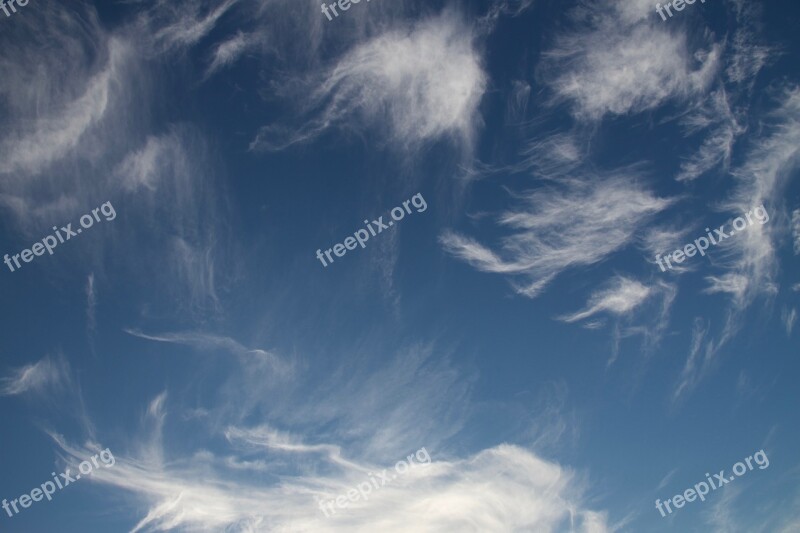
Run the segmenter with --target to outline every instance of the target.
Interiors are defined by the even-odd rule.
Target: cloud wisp
[[[312,141],[331,127],[355,130],[380,126],[387,136],[384,140],[390,147],[401,150],[417,149],[424,142],[448,139],[459,145],[471,145],[479,118],[477,109],[487,82],[478,51],[474,48],[472,30],[453,13],[445,12],[440,15],[417,23],[407,29],[392,29],[355,46],[322,75],[321,80],[307,82],[312,89],[310,96],[299,109],[304,121],[298,126],[276,124],[263,127],[249,147],[254,150],[281,150],[295,144]]]
[[[566,322],[574,322],[588,318],[600,312],[607,312],[618,316],[628,314],[644,302],[652,293],[650,288],[632,279],[621,276],[617,276],[608,287],[592,294],[586,308],[580,311],[559,318]]]
[[[527,283],[514,282],[515,292],[530,297],[535,297],[559,274],[568,269],[595,264],[626,247],[646,222],[672,204],[673,200],[658,197],[643,185],[634,171],[627,174],[621,172],[614,177],[579,180],[565,179],[553,186],[540,189],[522,195],[522,209],[503,213],[498,218],[499,225],[513,229],[515,233],[502,238],[500,250],[495,251],[466,236],[452,231],[446,232],[439,238],[445,251],[484,272],[498,273],[528,279]]]
[[[0,379],[0,396],[13,396],[26,394],[43,395],[56,391],[62,391],[71,386],[71,380],[68,363],[62,358],[45,357],[37,362],[15,369],[7,376]]]

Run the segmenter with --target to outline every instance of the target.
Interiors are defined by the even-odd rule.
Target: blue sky
[[[0,510],[0,530],[25,533],[102,531],[313,532],[800,532],[797,309],[800,292],[800,80],[797,73],[799,5],[789,0],[715,0],[689,5],[664,22],[650,0],[496,0],[453,2],[403,0],[360,2],[329,21],[314,0],[136,0],[94,3],[35,0],[0,21],[0,252],[12,257],[104,204],[112,205],[78,235],[0,275],[4,300],[0,346],[0,498],[13,500],[107,448],[116,460],[13,516]],[[424,447],[432,459],[329,517],[318,506]],[[663,517],[655,506],[762,450],[770,466],[756,469]],[[317,256],[416,195],[427,204],[324,268]],[[758,208],[769,216],[662,272],[655,261]]]

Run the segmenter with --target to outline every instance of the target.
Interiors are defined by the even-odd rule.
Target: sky
[[[3,296],[0,344],[0,532],[118,532],[779,532],[800,532],[799,356],[800,171],[800,5],[791,0],[707,0],[666,8],[648,0],[368,0],[333,8],[304,0],[34,0],[0,12],[0,286]]]

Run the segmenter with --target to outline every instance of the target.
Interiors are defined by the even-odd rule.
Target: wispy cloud
[[[232,269],[231,260],[236,254],[228,237],[229,222],[222,219],[226,204],[224,192],[214,188],[218,181],[207,141],[186,124],[175,124],[160,136],[150,136],[138,147],[126,154],[113,170],[114,181],[124,194],[135,195],[139,199],[127,214],[141,221],[135,229],[138,235],[145,230],[151,235],[154,257],[168,257],[168,268],[158,268],[149,278],[148,283],[160,283],[163,290],[175,294],[175,301],[183,311],[195,316],[216,315],[222,308],[218,291],[226,287]]]
[[[581,119],[598,120],[608,114],[621,115],[653,109],[671,99],[686,99],[705,91],[717,70],[721,51],[719,45],[709,43],[704,50],[690,51],[686,34],[680,29],[668,28],[653,17],[651,4],[645,1],[625,2],[606,0],[590,5],[583,5],[573,11],[571,17],[576,29],[558,36],[553,47],[545,53],[544,76],[557,102],[565,101],[570,104],[573,116]]]
[[[129,494],[148,507],[131,531],[168,531],[176,528],[197,531],[365,531],[379,525],[382,531],[467,530],[499,532],[515,529],[554,530],[569,522],[577,532],[611,532],[606,513],[590,508],[584,495],[588,488],[585,476],[522,447],[500,444],[455,456],[446,443],[463,429],[464,409],[469,404],[468,377],[436,357],[430,347],[414,346],[373,370],[362,361],[325,376],[323,385],[310,388],[300,375],[285,381],[282,389],[275,389],[251,363],[251,350],[229,337],[193,332],[151,335],[128,329],[131,335],[170,344],[185,344],[201,350],[220,350],[247,355],[239,360],[245,372],[233,374],[222,386],[226,402],[213,402],[211,410],[226,414],[221,424],[207,424],[171,415],[182,410],[180,398],[161,393],[148,404],[142,429],[122,447],[109,443],[117,458],[114,468],[98,470],[91,480],[115,492]],[[434,459],[429,466],[414,468],[370,496],[326,519],[319,507],[319,500],[331,499],[364,481],[368,473],[380,472],[424,445]],[[85,457],[92,446],[77,447],[50,433],[69,461]],[[559,428],[549,415],[534,433],[542,439]],[[177,448],[182,423],[192,424],[192,437]],[[270,420],[249,425],[246,420]]]
[[[732,11],[737,22],[737,27],[732,36],[729,45],[730,53],[726,55],[725,75],[730,81],[744,86],[748,90],[752,88],[757,75],[764,66],[779,56],[779,50],[772,46],[768,46],[761,41],[759,28],[763,9],[760,3],[738,0],[731,1],[733,7]]]
[[[791,337],[792,331],[797,318],[797,313],[795,308],[787,309],[789,308],[784,308],[781,313],[781,318],[787,333],[787,336]]]
[[[580,434],[579,418],[574,408],[569,407],[569,386],[564,382],[547,383],[538,392],[534,402],[525,402],[525,408],[531,412],[532,418],[528,420],[524,418],[523,437],[530,445],[531,449],[538,453],[553,453],[564,448],[577,445]]]
[[[550,179],[557,179],[565,176],[574,171],[585,160],[587,151],[578,135],[572,132],[559,132],[541,137],[536,137],[528,141],[526,145],[521,151],[522,160],[508,170],[515,172],[526,171],[532,171],[535,175]]]
[[[701,318],[696,318],[694,322],[691,341],[690,352],[688,356],[684,367],[682,371],[680,381],[675,390],[673,396],[673,400],[677,400],[685,391],[692,388],[702,375],[708,363],[714,355],[705,343],[705,338],[708,333],[708,326]],[[701,361],[702,355],[702,348],[706,346],[705,358]]]
[[[79,149],[79,153],[89,157],[94,155],[85,141],[87,136],[94,140],[103,125],[116,110],[111,101],[125,92],[123,88],[130,69],[130,59],[132,51],[125,41],[107,36],[97,27],[87,29],[102,40],[105,48],[95,63],[90,63],[79,50],[83,40],[77,37],[64,44],[58,58],[53,57],[42,59],[48,63],[61,61],[75,66],[78,70],[64,74],[64,84],[55,89],[49,82],[52,78],[35,76],[27,62],[40,59],[34,50],[15,50],[7,48],[9,53],[0,64],[7,73],[0,82],[0,94],[6,95],[26,87],[27,96],[16,95],[8,100],[12,103],[10,118],[0,140],[0,174],[39,174],[57,161]],[[40,15],[46,18],[60,18],[60,9],[47,8]],[[65,38],[44,32],[39,38],[46,42]],[[68,16],[61,19],[64,24],[81,25],[72,17]],[[58,76],[64,66],[48,69],[49,76]],[[87,32],[77,29],[74,34],[82,35]]]
[[[391,147],[398,149],[412,149],[426,141],[449,139],[459,144],[471,145],[479,118],[476,112],[487,82],[478,51],[473,47],[473,30],[450,11],[420,22],[408,29],[391,29],[365,42],[356,45],[324,73],[310,97],[303,101],[300,112],[304,122],[298,126],[272,125],[263,127],[250,145],[253,150],[280,150],[294,144],[312,140],[331,127],[361,129],[381,125]]]
[[[736,515],[736,500],[742,492],[741,486],[736,485],[726,488],[716,501],[707,509],[703,513],[706,519],[706,523],[713,528],[714,531],[719,531],[727,533],[735,533],[746,530],[741,527],[741,522]]]
[[[124,332],[137,337],[154,341],[187,345],[203,351],[223,351],[238,356],[249,357],[268,360],[283,371],[289,370],[278,356],[270,352],[258,348],[252,349],[246,347],[230,337],[215,335],[197,331],[183,332],[171,332],[159,334],[147,334],[135,329],[125,328]]]
[[[667,486],[667,485],[673,477],[678,470],[677,468],[674,468],[661,480],[656,488],[656,492],[660,491],[662,489]]]
[[[764,205],[772,219],[779,218],[778,208],[782,205],[781,198],[790,177],[800,162],[800,89],[792,87],[782,92],[777,103],[777,108],[768,115],[771,123],[764,129],[764,133],[753,142],[743,165],[733,171],[737,186],[724,207],[732,213],[746,213],[755,206]],[[746,232],[739,234],[731,244],[736,254],[729,265],[732,271],[749,279],[748,289],[743,304],[750,301],[756,294],[764,292],[774,293],[776,268],[775,241],[778,229],[776,225],[767,223],[763,225],[752,225]]]
[[[649,355],[658,347],[669,323],[671,308],[677,294],[677,286],[661,281],[649,286],[628,277],[617,275],[592,294],[583,310],[557,318],[566,322],[575,322],[587,319],[601,313],[610,315],[615,319],[614,336],[614,347],[607,364],[612,365],[618,357],[620,341],[624,338],[639,336],[643,339],[643,353]],[[598,329],[604,323],[598,320],[593,320],[586,323],[584,327],[591,329]],[[653,306],[645,311],[644,305],[652,300]]]
[[[486,14],[481,18],[481,25],[488,31],[495,28],[498,19],[502,16],[508,16],[515,17],[520,15],[534,5],[535,0],[493,0],[489,9]]]
[[[736,138],[747,130],[740,125],[730,106],[729,98],[725,90],[721,88],[711,94],[703,104],[686,116],[680,121],[689,134],[699,129],[709,129],[708,134],[703,137],[700,146],[694,154],[682,162],[681,167],[676,179],[680,181],[692,180],[720,165],[727,171]]]
[[[651,289],[635,280],[621,276],[617,276],[609,283],[607,288],[596,291],[590,298],[586,308],[577,312],[559,318],[566,322],[574,322],[588,318],[600,312],[606,312],[618,316],[627,315],[643,303],[651,294]]]
[[[217,1],[214,6],[207,8],[200,2],[193,0],[189,1],[167,2],[159,1],[154,4],[152,8],[145,13],[139,21],[142,26],[140,32],[144,35],[153,35],[153,39],[161,50],[179,49],[193,45],[209,34],[217,24],[220,18],[232,8],[240,0],[229,0]]]
[[[694,321],[689,354],[674,390],[671,401],[676,404],[683,400],[707,375],[717,362],[721,350],[735,335],[739,327],[738,320],[738,313],[729,309],[724,319],[722,330],[717,339],[709,338],[710,322],[698,317]]]
[[[663,225],[661,226],[654,226],[646,229],[640,238],[640,247],[648,253],[646,257],[648,262],[655,266],[657,265],[656,257],[666,255],[679,248],[685,243],[691,231],[691,227],[683,226],[680,227]],[[672,268],[665,271],[678,274],[690,272],[693,268],[691,262],[687,262],[680,264],[676,263],[672,263]]]
[[[501,251],[494,251],[473,239],[452,231],[447,231],[439,238],[445,251],[482,271],[528,278],[526,285],[514,284],[517,293],[532,297],[537,296],[555,276],[567,269],[597,263],[630,244],[635,235],[650,218],[672,204],[673,200],[657,197],[642,184],[636,171],[620,172],[612,178],[564,179],[560,183],[521,195],[523,209],[503,213],[498,218],[499,224],[517,231],[513,234],[502,239]]]
[[[227,40],[220,43],[215,47],[212,59],[206,72],[206,76],[210,76],[219,70],[233,63],[244,53],[258,42],[257,37],[251,34],[246,34],[239,31],[236,35]]]
[[[46,357],[37,362],[15,369],[6,377],[0,378],[0,396],[12,396],[24,394],[42,395],[46,393],[62,391],[72,383],[69,373],[69,364],[61,357],[54,358]]]
[[[588,509],[584,501],[585,485],[575,473],[555,463],[546,461],[519,446],[499,445],[463,459],[445,459],[430,450],[433,460],[429,465],[416,467],[371,494],[368,500],[361,499],[327,519],[319,508],[317,501],[331,498],[363,481],[367,472],[378,472],[392,465],[362,463],[336,469],[326,476],[301,467],[310,463],[325,464],[329,459],[325,454],[315,460],[303,449],[253,450],[257,454],[267,456],[279,453],[283,464],[295,472],[268,484],[244,480],[241,468],[248,464],[239,461],[240,469],[230,469],[222,458],[210,453],[201,454],[157,468],[145,461],[115,453],[115,468],[98,469],[90,479],[94,482],[136,495],[150,503],[149,511],[131,531],[166,531],[177,528],[186,528],[196,531],[218,531],[231,528],[241,531],[365,531],[379,524],[382,531],[394,532],[463,529],[478,531],[501,532],[509,529],[554,530],[565,522],[572,523],[576,531],[598,533],[611,532],[605,513]],[[75,460],[89,455],[92,451],[58,442],[69,458]],[[261,479],[264,472],[254,471]]]
[[[743,304],[748,288],[750,280],[746,276],[733,273],[728,273],[718,276],[708,276],[705,278],[709,285],[702,291],[707,294],[712,294],[721,293],[731,295],[733,301],[738,307]]]
[[[94,273],[91,273],[87,278],[86,288],[87,308],[87,329],[91,335],[96,331],[96,306],[97,302]]]
[[[760,296],[771,298],[778,292],[776,277],[778,270],[775,244],[779,231],[774,222],[761,225],[755,224],[725,244],[723,258],[714,265],[724,272],[705,277],[709,285],[703,292],[710,294],[720,293],[731,295],[731,304],[721,318],[723,326],[717,338],[705,340],[709,328],[696,323],[690,352],[673,397],[675,401],[697,385],[715,362],[721,348],[731,340],[741,325],[742,313]],[[752,142],[743,164],[732,171],[736,179],[736,185],[730,197],[722,206],[726,210],[737,215],[750,211],[754,206],[764,205],[771,220],[779,219],[779,207],[789,178],[800,162],[800,90],[791,86],[781,93],[777,108],[767,116],[771,119],[761,135]]]
[[[527,109],[531,94],[531,87],[529,83],[518,80],[513,80],[511,90],[508,98],[506,110],[506,121],[511,124],[520,123],[525,120]]]
[[[352,462],[345,459],[342,455],[341,447],[328,444],[306,444],[298,437],[287,432],[283,432],[266,426],[251,428],[244,428],[230,427],[225,432],[226,438],[232,443],[238,445],[247,445],[248,447],[262,450],[267,449],[300,454],[320,454],[329,461],[341,467],[363,471],[367,470]]]

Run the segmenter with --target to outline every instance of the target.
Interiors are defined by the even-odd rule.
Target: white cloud
[[[649,354],[658,347],[669,323],[671,308],[677,294],[677,286],[662,281],[649,286],[624,276],[617,275],[606,283],[604,287],[594,291],[583,310],[557,318],[566,322],[575,322],[587,319],[601,313],[611,314],[615,321],[613,332],[613,349],[607,364],[611,365],[618,359],[620,342],[625,338],[637,336],[642,337],[642,353]],[[595,319],[583,324],[589,329],[596,329],[605,324]],[[661,303],[649,309],[644,309],[645,303]]]
[[[506,106],[506,120],[510,125],[522,123],[525,119],[528,105],[531,93],[531,87],[529,83],[518,80],[513,80],[511,89]]]
[[[656,492],[660,491],[662,489],[667,486],[667,485],[678,470],[677,468],[674,468],[661,480],[656,488]]]
[[[175,237],[172,242],[170,253],[171,258],[169,262],[174,277],[183,281],[187,290],[188,299],[186,305],[193,309],[208,309],[214,311],[219,310],[219,300],[216,289],[215,266],[215,256],[213,247],[209,245],[193,244],[181,237]]]
[[[775,242],[780,229],[773,222],[781,216],[778,212],[788,181],[800,162],[800,88],[790,87],[781,93],[777,108],[767,115],[761,135],[751,143],[743,164],[732,171],[735,179],[735,187],[729,199],[721,206],[735,217],[748,212],[755,207],[763,206],[771,220],[763,224],[755,223],[724,243],[722,258],[714,264],[724,272],[706,277],[709,286],[703,291],[709,294],[721,293],[731,295],[731,304],[721,318],[724,325],[717,339],[704,340],[709,328],[695,327],[691,350],[673,397],[675,401],[700,382],[716,360],[721,348],[729,342],[740,328],[744,311],[759,297],[772,298],[778,291],[777,277],[778,267]]]
[[[122,186],[127,190],[135,192],[138,188],[143,187],[153,191],[156,187],[153,181],[159,178],[159,166],[163,164],[162,158],[171,158],[175,156],[170,143],[166,143],[161,139],[152,136],[147,139],[145,147],[127,154],[115,172],[119,175]]]
[[[326,385],[315,392],[309,399],[312,403],[298,408],[297,402],[287,405],[281,414],[286,423],[304,420],[311,424],[324,424],[336,419],[346,430],[335,432],[336,438],[355,439],[357,447],[373,457],[386,457],[401,454],[404,449],[419,446],[423,440],[427,446],[437,447],[463,429],[468,417],[471,392],[476,377],[459,371],[445,354],[440,354],[430,345],[416,345],[393,353],[392,357],[375,368],[353,370],[352,367],[361,366],[360,357],[344,367],[338,365],[333,379],[326,379]]]
[[[302,111],[305,123],[296,128],[276,125],[264,126],[250,146],[254,150],[279,150],[296,143],[310,141],[332,126],[355,128],[380,126],[380,132],[388,131],[389,140],[395,148],[406,149],[417,147],[420,143],[444,138],[471,145],[478,120],[478,106],[487,82],[478,51],[474,49],[472,30],[449,12],[418,23],[408,30],[394,29],[356,45],[325,73],[308,101],[304,99]]]
[[[744,299],[748,289],[750,280],[746,276],[733,273],[727,273],[719,276],[707,276],[705,279],[710,285],[702,291],[708,294],[724,293],[730,294],[737,305],[741,305]]]
[[[522,195],[523,205],[521,209],[504,213],[499,216],[499,224],[517,231],[513,234],[503,238],[501,251],[496,252],[472,239],[451,231],[446,232],[439,238],[445,251],[468,263],[480,271],[521,276],[530,280],[524,285],[514,284],[518,293],[531,297],[538,295],[554,277],[566,269],[594,264],[627,246],[641,228],[651,217],[667,208],[674,201],[657,197],[648,189],[642,185],[638,175],[633,171],[610,178],[564,179],[556,184]]]
[[[0,396],[11,396],[25,394],[34,394],[39,395],[56,391],[64,390],[71,382],[68,363],[61,357],[54,359],[50,357],[46,357],[37,362],[13,370],[9,376],[0,379]]]
[[[96,328],[96,293],[94,273],[90,273],[87,279],[86,289],[87,303],[87,328],[90,333],[94,332]]]
[[[688,133],[701,129],[710,128],[709,134],[704,137],[700,146],[694,154],[682,162],[681,167],[676,179],[680,181],[693,180],[721,164],[727,171],[736,138],[747,130],[739,124],[730,106],[729,98],[725,90],[721,88],[711,94],[703,104],[680,121]]]
[[[757,206],[764,206],[772,222],[754,224],[727,242],[727,260],[719,265],[728,271],[721,279],[726,287],[736,287],[736,307],[743,310],[758,294],[774,294],[777,289],[775,278],[777,273],[776,238],[779,229],[773,221],[781,216],[778,211],[788,180],[800,162],[800,89],[793,87],[782,92],[777,109],[767,116],[769,120],[763,129],[764,133],[753,142],[746,155],[745,162],[733,171],[736,182],[735,189],[723,207],[735,216],[748,212]],[[724,287],[715,281],[714,290]]]
[[[7,174],[22,172],[37,174],[81,145],[84,136],[98,126],[107,115],[112,91],[123,82],[127,59],[131,52],[124,42],[111,38],[108,42],[108,57],[106,65],[88,79],[81,93],[70,101],[59,101],[63,96],[48,95],[52,100],[45,115],[14,124],[4,131],[5,137],[0,144],[0,173]],[[14,91],[14,87],[0,87],[0,92]],[[51,89],[45,81],[40,81],[43,90]],[[24,67],[17,64],[12,72]],[[19,109],[20,114],[29,110]]]
[[[240,461],[238,469],[225,468],[228,463],[210,453],[197,454],[191,458],[167,463],[162,468],[136,458],[126,458],[116,450],[114,467],[96,469],[90,481],[136,495],[149,503],[149,511],[131,531],[168,531],[176,528],[197,531],[248,531],[341,532],[382,530],[387,532],[432,531],[503,532],[513,530],[553,531],[564,528],[586,533],[610,532],[605,513],[588,509],[584,501],[585,484],[575,473],[555,463],[546,461],[518,446],[499,445],[463,459],[436,457],[436,451],[428,449],[432,459],[430,464],[416,466],[369,494],[369,499],[350,502],[347,509],[336,509],[336,515],[325,517],[317,502],[334,498],[370,478],[368,472],[392,471],[393,464],[346,463],[337,466],[327,475],[314,473],[331,460],[324,454],[315,459],[308,449],[257,447],[249,452],[266,456],[279,455],[282,465],[317,465],[315,469],[301,468],[271,484],[255,482],[264,474],[258,469],[252,472],[258,476],[249,479],[241,474],[249,463]],[[81,460],[94,451],[59,443],[70,460]]]
[[[388,363],[380,356],[378,369],[358,354],[332,365],[336,370],[316,369],[323,381],[311,385],[301,373],[277,384],[265,380],[267,370],[254,364],[254,356],[237,358],[242,370],[220,385],[221,394],[199,394],[193,387],[177,395],[158,394],[148,405],[142,430],[122,444],[106,443],[115,453],[115,467],[97,470],[90,479],[114,494],[125,495],[139,504],[140,519],[132,531],[168,531],[175,528],[196,531],[302,532],[387,531],[457,531],[570,530],[602,533],[610,531],[605,512],[588,508],[584,495],[588,487],[585,477],[555,462],[544,460],[528,449],[501,443],[471,452],[453,452],[446,442],[460,437],[468,411],[470,378],[434,354],[430,346],[418,346],[396,353]],[[368,500],[356,502],[327,519],[317,501],[332,499],[366,480],[370,472],[391,471],[395,463],[424,446],[433,460],[428,466],[416,466],[373,493]],[[250,354],[251,350],[231,338],[198,332],[151,335],[129,330],[132,335],[167,343],[179,343],[205,350]],[[562,402],[558,402],[533,430],[533,437],[542,445],[556,441],[566,429],[557,421]],[[51,433],[69,462],[84,459],[93,446],[75,447]],[[199,419],[170,415],[184,410],[183,398],[194,399],[187,407],[196,413],[198,398],[211,405]],[[189,440],[182,439],[184,422],[193,428]]]
[[[721,51],[719,45],[710,45],[707,49],[691,53],[683,30],[668,27],[652,14],[652,5],[642,0],[635,2],[621,2],[606,0],[590,6],[582,6],[573,11],[572,22],[578,29],[557,37],[554,46],[545,53],[545,80],[553,92],[556,100],[570,102],[574,117],[595,121],[608,114],[620,115],[654,109],[670,99],[685,99],[705,91],[717,70]]]
[[[621,276],[617,276],[609,283],[607,288],[599,290],[592,294],[585,309],[559,318],[566,322],[573,322],[585,319],[601,312],[606,312],[617,316],[626,315],[641,305],[653,293],[650,288],[632,279]]]
[[[162,50],[187,47],[196,44],[213,30],[221,17],[233,7],[240,0],[224,0],[217,3],[216,7],[210,8],[205,13],[203,3],[197,1],[179,2],[157,2],[154,9],[145,15],[140,22],[144,26],[140,31],[146,36],[151,29],[154,40]]]
[[[218,219],[216,208],[225,203],[221,190],[210,187],[214,163],[198,129],[187,125],[161,125],[166,133],[145,137],[153,121],[153,107],[159,105],[156,76],[146,68],[145,55],[158,23],[146,27],[153,32],[141,32],[142,24],[130,24],[109,32],[102,27],[95,9],[85,4],[74,10],[61,3],[42,0],[37,17],[20,17],[13,32],[27,30],[27,40],[13,39],[4,31],[0,43],[6,52],[0,60],[0,94],[6,106],[5,126],[0,134],[0,175],[6,174],[0,204],[23,237],[40,239],[44,229],[66,222],[97,205],[98,197],[126,207],[120,219],[106,231],[117,238],[95,238],[83,242],[82,265],[103,280],[108,261],[119,261],[121,269],[131,268],[129,280],[171,296],[181,311],[218,313],[220,305],[217,290],[226,287],[227,260],[234,254],[224,233],[228,224]],[[139,242],[144,236],[148,242],[147,250],[133,252],[121,242]],[[90,332],[93,326],[91,298],[88,307]],[[171,270],[162,268],[164,257],[170,257]],[[69,256],[60,256],[59,261],[69,261]],[[135,260],[126,253],[137,253]]]
[[[557,179],[565,176],[579,167],[586,159],[586,150],[575,133],[555,133],[543,137],[530,139],[521,151],[522,160],[517,164],[503,170],[509,172],[533,171],[535,175],[550,179]]]
[[[246,34],[242,32],[238,32],[235,36],[218,44],[215,48],[213,58],[206,72],[206,77],[233,63],[245,52],[257,43],[257,37],[251,34]]]
[[[703,363],[709,360],[709,351],[706,352],[706,358],[703,362],[699,361],[706,336],[708,332],[708,326],[700,319],[696,317],[693,328],[690,351],[686,362],[682,371],[680,382],[674,391],[673,400],[677,400],[685,391],[693,387],[699,379],[702,372]]]
[[[792,214],[792,229],[794,241],[793,243],[794,251],[795,255],[800,255],[800,209],[795,209]]]
[[[580,432],[580,425],[577,413],[568,406],[569,390],[565,382],[545,383],[537,392],[535,398],[522,398],[524,413],[520,417],[523,424],[523,438],[530,443],[531,449],[538,453],[547,452],[551,454],[556,454],[568,447],[577,445]],[[530,412],[530,420],[526,415]]]
[[[792,308],[793,309],[783,309],[781,314],[781,318],[785,327],[787,334],[787,336],[791,336],[793,328],[797,318],[797,314],[796,309]]]
[[[660,256],[662,264],[666,272],[677,273],[684,273],[690,271],[692,263],[686,262],[680,264],[672,262],[672,268],[668,268],[664,262],[663,257],[672,253],[674,250],[682,248],[687,239],[691,229],[687,227],[658,226],[649,228],[644,231],[640,240],[640,245],[648,254],[646,258],[648,262],[656,266],[658,265],[656,258]],[[661,266],[657,268],[661,272]]]
[[[132,233],[128,237],[135,240],[145,232],[150,236],[151,246],[145,253],[154,253],[153,263],[168,258],[166,268],[159,265],[147,278],[147,284],[152,288],[154,282],[160,285],[162,291],[173,293],[173,301],[184,311],[196,316],[219,313],[222,307],[218,292],[221,285],[224,290],[232,270],[233,242],[227,234],[231,220],[229,216],[223,219],[222,214],[226,208],[224,189],[220,188],[208,142],[186,123],[169,126],[168,131],[158,136],[148,136],[142,144],[125,155],[113,170],[112,175],[119,194],[134,195],[138,200],[128,207],[126,217],[138,219],[137,225],[123,229]]]
[[[724,345],[732,339],[738,327],[735,320],[736,314],[728,312],[722,332],[717,340],[707,338],[709,331],[709,323],[699,318],[695,318],[693,328],[689,354],[672,396],[672,401],[676,403],[697,386],[710,370],[717,360],[717,356]]]
[[[252,349],[246,347],[230,337],[215,335],[198,331],[182,332],[173,332],[158,334],[148,334],[126,327],[125,332],[136,337],[159,342],[182,344],[204,351],[223,351],[238,356],[266,361],[273,365],[275,370],[282,374],[290,374],[290,369],[286,362],[275,354],[258,348]]]
[[[277,428],[307,427],[330,428],[324,438],[349,442],[364,454],[384,457],[401,453],[407,446],[418,446],[421,440],[434,447],[462,429],[468,413],[467,407],[473,378],[456,371],[446,358],[438,359],[431,346],[416,346],[397,352],[388,360],[382,359],[379,365],[365,364],[366,354],[356,355],[327,369],[314,369],[325,374],[323,382],[315,381],[303,371],[309,363],[301,358],[289,358],[259,349],[248,348],[231,338],[197,331],[155,334],[126,329],[128,334],[159,342],[187,345],[204,352],[234,354],[238,364],[215,377],[224,384],[214,390],[198,389],[199,405],[188,405],[187,411],[204,410],[205,423],[223,432],[232,424],[251,419],[254,413],[269,413],[270,424]]]
[[[736,515],[736,509],[739,505],[736,501],[742,492],[741,485],[732,485],[731,487],[727,487],[711,506],[703,512],[707,523],[713,531],[729,533],[734,533],[747,530],[741,526],[741,522]]]
[[[728,79],[736,84],[742,84],[751,89],[757,75],[770,59],[778,56],[778,50],[760,43],[757,36],[761,17],[762,7],[760,3],[743,0],[734,0],[732,3],[734,7],[733,12],[737,22],[737,27],[730,41],[730,53],[726,55],[726,67],[725,72]]]
[[[487,32],[494,29],[500,16],[508,16],[515,17],[520,15],[530,8],[534,4],[534,0],[493,0],[488,12],[481,19],[481,25]]]

